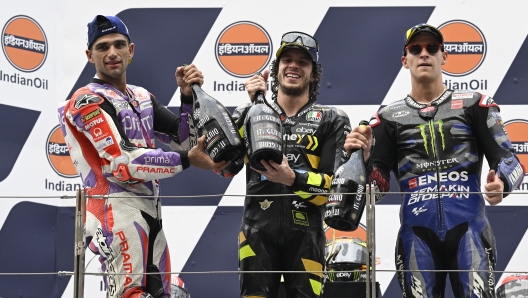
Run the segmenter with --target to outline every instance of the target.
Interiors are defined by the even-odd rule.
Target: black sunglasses
[[[420,45],[418,44],[414,44],[406,46],[407,51],[413,55],[419,55],[425,47],[426,51],[431,54],[435,54],[441,49],[442,45],[437,43],[431,43],[429,44],[424,44]]]

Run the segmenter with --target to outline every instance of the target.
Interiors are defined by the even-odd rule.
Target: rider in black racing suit
[[[307,46],[297,41],[303,38],[301,42],[312,41],[311,37],[305,34],[292,33],[297,42],[283,41],[271,68],[273,100],[270,104],[281,120],[283,141],[282,146],[284,155],[282,163],[287,162],[295,177],[293,185],[272,182],[248,166],[246,167],[247,195],[245,199],[243,219],[239,236],[239,267],[241,271],[319,271],[311,273],[294,273],[284,274],[285,287],[288,297],[320,297],[323,273],[325,236],[323,229],[323,217],[326,201],[334,171],[348,158],[343,148],[345,139],[350,130],[350,124],[347,114],[337,108],[318,105],[315,101],[318,91],[321,73],[321,68]],[[281,273],[250,273],[240,272],[241,296],[249,298],[277,297],[281,277]],[[279,105],[284,94],[282,89],[277,92],[278,88],[285,88],[282,82],[292,85],[303,79],[307,81],[310,77],[310,83],[305,85],[303,91],[307,102],[288,117],[284,106]],[[251,106],[247,104],[236,109],[232,115],[241,133],[247,113]],[[237,173],[245,163],[241,161],[232,164],[220,174],[225,176]],[[256,85],[261,81],[262,87],[266,84],[258,75],[251,79]],[[257,90],[250,90],[252,84],[247,81],[246,86],[250,95]],[[285,48],[297,48],[290,50],[286,53]],[[311,74],[304,71],[311,68]],[[289,37],[287,32],[283,38]]]
[[[246,167],[247,195],[245,199],[242,230],[239,236],[241,270],[252,271],[322,271],[323,266],[325,238],[322,219],[326,201],[334,171],[346,158],[342,149],[345,138],[350,129],[348,116],[339,109],[319,105],[311,101],[293,117],[286,117],[280,106],[274,101],[270,104],[281,116],[284,153],[288,160],[289,165],[296,175],[295,182],[291,187],[278,183],[268,181],[248,166]],[[264,295],[266,285],[278,285],[276,281],[280,280],[280,273],[262,274],[241,274],[242,282],[250,283],[248,287]],[[314,297],[315,288],[322,282],[322,274],[302,274],[292,280],[290,286],[306,294],[298,297]],[[236,109],[233,115],[236,123],[243,123],[246,114],[250,107],[249,104]],[[269,198],[265,196],[252,197],[252,195],[277,194]],[[310,195],[310,193],[320,193],[324,195]],[[285,281],[289,281],[289,275],[285,275]],[[272,293],[279,288],[269,291]]]
[[[504,184],[504,192],[511,192],[521,184],[525,172],[517,157],[513,154],[512,145],[504,129],[497,104],[488,96],[473,91],[455,91],[446,89],[442,95],[428,106],[415,101],[411,96],[382,108],[371,121],[374,143],[368,166],[370,181],[376,185],[377,191],[389,192],[390,170],[395,174],[402,192],[406,192],[401,206],[400,217],[401,224],[396,247],[396,270],[490,270],[483,272],[462,272],[450,274],[450,280],[456,297],[494,297],[494,275],[490,271],[494,269],[496,256],[494,236],[485,212],[485,202],[481,193],[481,172],[483,154],[488,161],[489,167],[496,172]],[[405,297],[443,297],[446,277],[446,272],[398,272],[398,278]]]

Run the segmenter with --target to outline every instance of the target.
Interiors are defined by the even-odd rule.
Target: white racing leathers
[[[158,197],[158,179],[170,177],[189,167],[187,151],[195,142],[193,127],[189,123],[192,112],[192,99],[182,97],[181,116],[177,117],[162,105],[145,89],[127,84],[127,95],[101,80],[93,79],[91,83],[77,91],[59,110],[63,133],[73,162],[87,190],[86,223],[85,235],[90,249],[100,256],[103,271],[108,273],[105,280],[108,289],[107,297],[148,297],[147,292],[154,297],[170,297],[170,274],[142,274],[148,272],[170,272],[170,257],[161,223],[161,203]],[[154,148],[155,139],[170,145],[174,152],[168,152]]]

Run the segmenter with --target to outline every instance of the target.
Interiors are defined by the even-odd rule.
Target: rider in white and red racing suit
[[[345,138],[350,131],[349,117],[340,109],[320,105],[311,100],[293,116],[288,117],[275,100],[269,103],[281,118],[284,154],[287,158],[289,166],[295,173],[295,183],[291,186],[272,182],[250,168],[249,163],[246,167],[247,195],[245,199],[243,219],[239,236],[239,268],[243,271],[323,271],[324,261],[324,247],[326,239],[323,229],[323,215],[333,173],[348,157],[343,149]],[[241,297],[275,297],[279,290],[281,273],[245,273],[240,275]],[[319,297],[322,284],[322,272],[311,274],[284,274],[285,286],[289,297]],[[251,105],[247,104],[239,107],[233,112],[233,118],[242,135],[244,120]],[[243,165],[242,161],[240,168],[233,170],[239,162],[230,165],[220,174],[224,176],[230,171],[237,173]],[[253,195],[274,195],[272,196],[251,196]]]
[[[446,89],[429,107],[419,103],[409,96],[381,109],[371,121],[375,141],[368,164],[369,176],[377,191],[388,192],[390,188],[390,172],[392,171],[398,180],[401,191],[406,193],[403,197],[400,214],[401,225],[396,246],[396,270],[485,270],[481,272],[458,272],[449,274],[455,297],[494,297],[494,271],[496,255],[494,236],[485,212],[485,202],[481,193],[481,173],[483,155],[488,161],[489,167],[496,172],[504,184],[504,192],[511,192],[521,184],[524,174],[523,168],[515,154],[500,117],[498,105],[488,96],[472,91],[455,91]],[[443,297],[447,273],[441,272],[414,271],[410,272],[398,272],[398,279],[405,297]]]
[[[109,274],[105,280],[108,290],[108,297],[144,297],[144,291],[155,297],[170,297],[170,274],[140,275],[146,272],[171,272],[170,257],[161,223],[161,202],[158,196],[158,179],[171,177],[190,166],[186,151],[196,142],[189,122],[192,112],[192,97],[182,96],[181,114],[179,118],[158,102],[153,95],[143,88],[127,84],[127,95],[100,79],[92,79],[90,84],[77,90],[70,100],[59,111],[63,133],[73,161],[87,191],[86,235],[90,250],[99,255],[103,270]],[[161,149],[154,149],[155,139],[169,145],[176,152],[166,152]],[[109,198],[90,198],[94,195],[101,195]]]

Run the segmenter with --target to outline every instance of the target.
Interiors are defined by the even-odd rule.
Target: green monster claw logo
[[[427,136],[427,130],[431,139],[431,147],[433,155],[437,155],[435,144],[436,142],[435,124],[436,125],[442,141],[442,150],[445,150],[445,139],[443,131],[443,123],[442,119],[437,121],[430,121],[425,124],[418,125],[417,128],[419,128],[424,142],[424,146],[427,154],[429,155],[428,147],[429,147],[428,141],[429,137]]]

